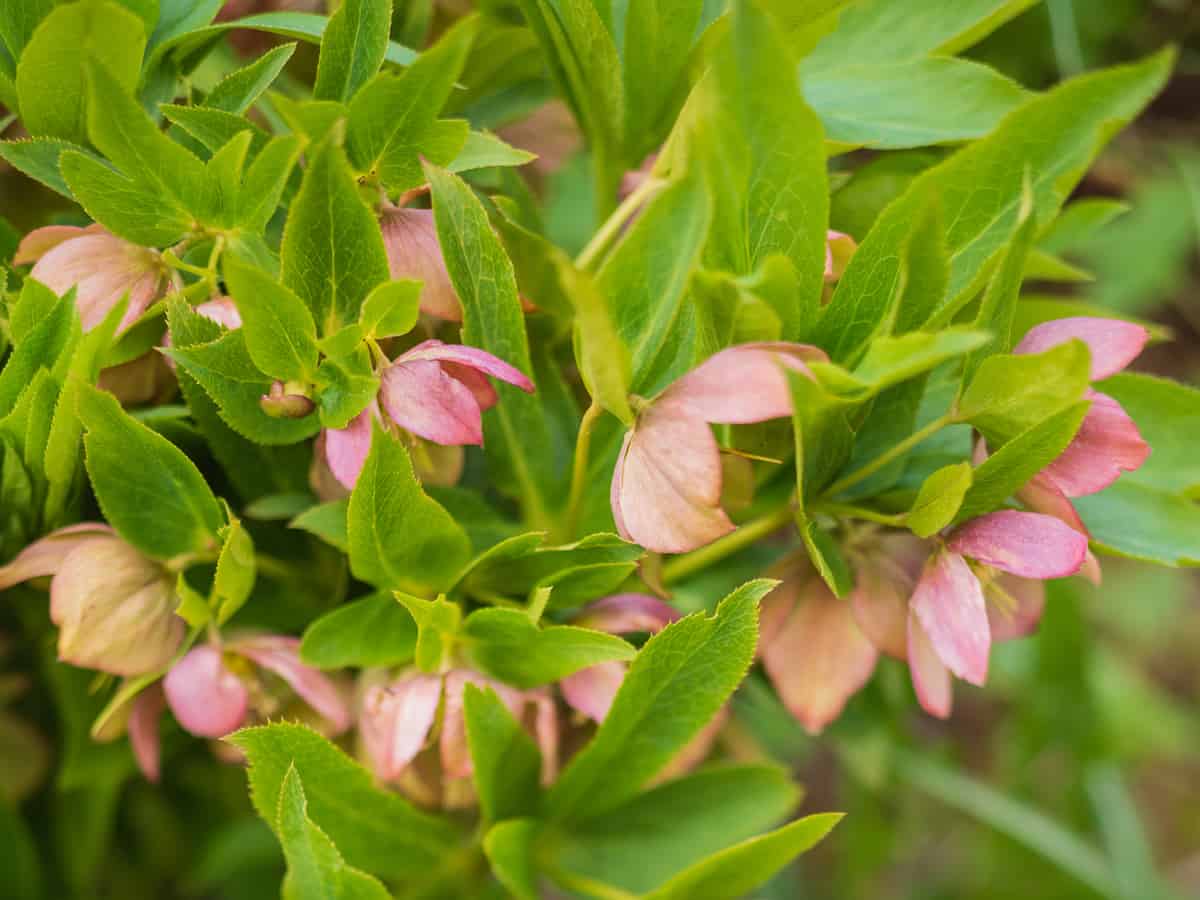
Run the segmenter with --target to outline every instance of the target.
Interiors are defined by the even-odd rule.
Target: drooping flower
[[[389,420],[410,433],[439,445],[478,445],[483,443],[482,413],[498,403],[498,394],[487,378],[492,377],[515,385],[526,392],[533,392],[535,386],[522,372],[486,351],[462,345],[449,345],[430,339],[410,349],[394,360],[382,373],[378,406],[371,405],[343,429],[329,429],[324,434],[324,451],[329,468],[343,485],[352,489],[369,452],[372,428],[371,416],[378,416],[380,407]]]
[[[806,345],[778,342],[765,342],[735,346],[719,352],[674,383],[641,409],[634,427],[626,434],[614,472],[611,490],[612,510],[620,535],[655,552],[680,553],[700,547],[733,530],[734,526],[721,506],[722,472],[720,451],[709,423],[749,424],[792,415],[791,396],[785,367],[812,377],[805,362],[826,359],[824,352]]]
[[[137,676],[161,668],[172,658],[183,639],[185,624],[174,612],[176,604],[173,584],[165,569],[117,536],[110,527],[97,523],[83,523],[54,532],[24,549],[14,560],[0,570],[0,590],[36,577],[50,576],[50,618],[59,629],[58,658],[73,665],[123,676]]]
[[[157,251],[130,243],[97,225],[85,227],[50,226],[33,231],[22,241],[13,260],[16,265],[34,263],[30,276],[61,296],[73,287],[76,291],[76,305],[85,331],[97,326],[115,305],[128,294],[128,306],[118,327],[121,331],[133,324],[172,283],[171,273],[164,265]]]
[[[994,636],[984,591],[993,569],[1036,582],[1079,573],[1087,554],[1087,537],[1052,516],[1014,510],[1000,510],[969,521],[952,531],[928,560],[911,599],[907,649],[911,676],[920,704],[934,716],[948,717],[951,704],[950,673],[977,686],[985,683],[991,642],[1000,636]],[[1011,610],[1018,632],[1037,620],[1038,609]],[[1013,598],[1037,606],[1037,594],[1022,592]],[[983,567],[984,581],[968,559]]]
[[[439,244],[432,210],[388,205],[382,212],[380,224],[389,265],[390,276],[394,279],[411,279],[423,282],[419,299],[420,311],[440,319],[455,322],[462,322],[461,302],[454,288]]]
[[[575,621],[576,625],[619,635],[643,632],[655,633],[680,616],[677,610],[657,598],[647,594],[627,593],[608,597],[590,604]],[[610,660],[582,669],[561,680],[559,686],[565,701],[579,713],[598,723],[603,722],[624,679],[628,666],[625,662]]]

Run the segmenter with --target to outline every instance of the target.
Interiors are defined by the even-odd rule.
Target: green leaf
[[[277,136],[269,141],[257,155],[247,170],[243,179],[238,222],[251,232],[258,233],[263,231],[277,210],[287,184],[301,151],[301,142],[296,136]]]
[[[286,900],[386,900],[391,896],[377,880],[359,871],[347,868],[337,848],[324,832],[308,818],[306,795],[294,762],[285,775],[280,789],[278,813],[275,826],[289,867],[282,893]]]
[[[107,521],[128,541],[151,557],[165,559],[214,547],[223,518],[219,504],[198,469],[176,446],[123,412],[114,397],[94,388],[83,388],[78,397],[79,415],[86,429],[85,446],[87,467],[98,501]]]
[[[35,28],[54,8],[56,0],[22,0],[6,5],[0,13],[0,44],[6,45],[9,52],[13,58],[19,59]]]
[[[854,435],[848,416],[854,405],[850,402],[832,395],[818,383],[798,372],[789,371],[788,376],[793,404],[793,418],[797,495],[802,502],[824,487],[849,458],[854,445]]]
[[[474,780],[484,821],[492,823],[536,813],[540,794],[541,755],[535,742],[492,689],[482,690],[469,682],[465,687],[463,700],[467,737],[474,769]]]
[[[460,578],[468,590],[482,589],[512,596],[525,596],[538,587],[550,584],[558,585],[556,592],[561,589],[563,577],[598,567],[635,565],[645,554],[641,548],[613,534],[597,533],[571,544],[542,547],[543,533],[525,533],[501,541],[482,553],[465,569]],[[558,606],[557,597],[551,595],[551,607]]]
[[[465,144],[455,157],[447,165],[447,170],[456,173],[494,167],[515,167],[522,166],[536,159],[537,155],[510,145],[490,132],[471,131],[467,136]]]
[[[381,382],[374,372],[370,352],[362,345],[352,354],[339,360],[329,359],[323,361],[317,372],[316,383],[319,389],[318,400],[322,425],[327,428],[344,428],[376,398]]]
[[[34,325],[8,358],[0,374],[0,415],[6,415],[12,411],[22,393],[31,382],[36,372],[42,368],[54,368],[67,349],[75,346],[81,331],[75,307],[73,292],[69,292]]]
[[[1089,385],[1090,357],[1086,345],[1079,341],[1070,341],[1040,354],[994,355],[984,361],[958,403],[957,419],[969,422],[982,432],[992,446],[999,446],[1053,414],[1081,399]]]
[[[1143,438],[1151,447],[1151,455],[1139,469],[1121,476],[1123,481],[1134,481],[1167,492],[1194,495],[1200,490],[1200,458],[1194,450],[1200,441],[1200,391],[1168,380],[1140,374],[1124,373],[1108,379],[1098,385],[1100,391],[1118,401],[1137,426]]]
[[[253,590],[257,573],[257,565],[254,542],[239,520],[235,518],[222,531],[221,536],[223,541],[217,562],[213,590],[217,603],[217,625],[224,624],[244,605]]]
[[[837,542],[828,531],[819,522],[797,519],[801,536],[810,560],[830,590],[839,598],[846,597],[854,586],[854,577],[840,550]]]
[[[987,136],[1004,117],[1030,96],[1019,84],[987,66],[969,61],[939,56],[902,62],[870,60],[882,58],[877,52],[868,57],[849,57],[839,66],[807,73],[803,78],[804,96],[819,116],[828,139],[852,146],[866,146],[878,149],[900,149],[964,141]]]
[[[932,333],[916,331],[897,337],[882,337],[872,341],[864,357],[852,373],[852,377],[864,385],[866,396],[873,396],[890,387],[926,373],[947,361],[977,350],[989,341],[990,334],[978,329],[953,328]],[[822,371],[821,367],[814,367],[814,371]]]
[[[69,142],[51,138],[35,138],[31,139],[0,142],[0,157],[25,174],[71,200],[76,200],[60,170],[60,158],[64,151],[71,150],[83,153],[83,148]]]
[[[326,336],[357,320],[362,303],[375,286],[390,279],[380,226],[360,195],[357,183],[338,144],[330,136],[316,149],[297,196],[292,202],[281,247],[282,281],[305,301],[313,315],[320,335]]]
[[[1069,406],[1038,423],[994,451],[974,472],[974,479],[958,513],[958,519],[963,520],[984,514],[998,508],[1039,472],[1060,455],[1078,431],[1090,404],[1084,401]]]
[[[702,181],[695,176],[676,181],[655,197],[642,211],[596,276],[596,287],[609,302],[611,318],[620,343],[627,348],[630,359],[630,386],[636,393],[651,394],[683,372],[658,373],[656,364],[673,349],[666,338],[679,318],[689,280],[699,261],[710,218],[710,199]]]
[[[461,839],[456,828],[447,820],[418,810],[395,793],[375,787],[369,772],[320,735],[304,726],[282,723],[241,730],[227,739],[247,754],[251,798],[258,813],[271,824],[276,823],[284,779],[292,766],[307,787],[308,817],[332,839],[349,864],[387,878],[413,878],[434,869]]]
[[[292,43],[275,47],[247,66],[238,69],[226,76],[209,92],[204,101],[205,107],[239,115],[245,113],[273,83],[291,58],[297,45]]]
[[[329,20],[321,41],[321,50],[314,89],[314,97],[319,100],[349,101],[364,84],[377,72],[384,61],[388,47],[391,22],[391,0],[345,0]]]
[[[483,848],[495,877],[518,900],[536,900],[540,897],[534,865],[534,846],[541,824],[533,819],[515,819],[498,823],[491,828],[484,837]]]
[[[436,588],[448,586],[470,556],[470,545],[466,535],[445,509],[425,493],[416,479],[408,453],[402,445],[376,423],[369,454],[350,499],[348,514],[349,551],[351,570],[359,579],[383,588],[399,589],[406,585],[421,584]]]
[[[478,20],[469,16],[449,30],[437,43],[399,76],[384,73],[371,80],[349,105],[346,142],[348,157],[359,172],[377,174],[384,186],[395,193],[419,186],[424,180],[421,165],[421,156],[438,165],[446,165],[458,155],[463,145],[444,147],[438,137],[444,134],[444,126],[438,126],[438,115],[446,103],[461,72],[477,30]]]
[[[344,553],[348,553],[349,548],[348,525],[348,498],[317,505],[299,515],[289,523],[289,527],[300,529],[311,533]]]
[[[1075,498],[1073,502],[1090,533],[1094,545],[1114,555],[1172,567],[1200,565],[1200,508],[1193,501],[1123,478],[1105,490],[1089,496]]]
[[[314,377],[319,356],[316,340],[316,327],[311,313],[298,296],[271,276],[233,254],[225,254],[223,261],[224,276],[229,294],[235,301],[242,318],[247,350],[258,368],[277,379],[310,382]]]
[[[916,498],[906,517],[906,525],[919,537],[928,538],[949,525],[955,518],[972,483],[972,469],[969,463],[965,462],[939,468],[923,482]]]
[[[1062,253],[1080,248],[1101,231],[1103,227],[1129,211],[1129,205],[1121,201],[1104,198],[1085,198],[1076,201],[1067,206],[1038,239],[1039,248],[1049,253]]]
[[[407,334],[415,327],[419,316],[419,297],[422,283],[414,281],[391,281],[380,285],[373,289],[364,302],[359,321],[364,336],[387,337]]]
[[[813,339],[837,361],[853,360],[880,326],[892,319],[902,267],[900,249],[909,237],[912,222],[935,196],[940,196],[951,275],[943,310],[956,310],[988,274],[992,260],[1008,243],[1018,227],[1023,185],[1027,177],[1033,194],[1033,217],[1041,228],[1053,218],[1076,183],[1117,126],[1132,119],[1160,88],[1172,66],[1173,56],[1168,51],[1140,63],[1081,76],[1029,100],[1009,115],[992,133],[918,176],[905,193],[883,212],[855,254],[819,324]],[[982,182],[988,184],[988,191],[977,190]]]
[[[75,198],[90,216],[116,234],[136,244],[151,246],[165,246],[175,243],[189,231],[192,221],[183,208],[150,187],[140,184],[116,172],[90,155],[68,150],[59,156],[59,166],[69,194]]]
[[[488,351],[528,375],[532,370],[527,337],[512,265],[489,224],[482,205],[462,179],[427,164],[425,169],[432,191],[438,239],[455,289],[463,304],[463,342]],[[543,402],[507,384],[498,384],[499,404],[484,416],[485,444],[489,465],[496,467],[493,477],[502,488],[520,497],[526,519],[537,527],[548,525],[550,511],[561,499],[566,460],[557,461]]]
[[[538,627],[523,610],[492,608],[476,610],[465,619],[462,634],[466,651],[479,669],[506,683],[522,688],[530,688],[555,682],[575,672],[601,662],[632,659],[635,649],[620,637],[604,632],[572,626]]]
[[[460,605],[446,600],[441,596],[432,601],[426,600],[397,591],[394,596],[407,609],[415,623],[418,631],[415,652],[415,663],[420,670],[430,674],[443,672],[450,659],[450,653],[458,638],[462,620],[462,609]]]
[[[702,896],[709,900],[737,900],[765,883],[795,858],[821,841],[843,817],[839,812],[805,817],[766,835],[750,839],[720,852],[677,875],[665,884],[645,895],[646,900],[684,900]]]
[[[575,267],[564,254],[557,253],[554,257],[562,291],[570,299],[575,311],[575,340],[579,372],[593,401],[629,426],[634,422],[634,415],[629,403],[630,386],[632,377],[629,351],[616,332],[610,313],[610,304],[600,292],[593,278]]]
[[[328,612],[311,623],[305,631],[300,650],[302,662],[322,669],[359,668],[402,665],[413,659],[417,638],[417,629],[412,617],[390,593],[378,592]]]
[[[775,586],[775,582],[760,579],[742,586],[723,600],[712,617],[697,613],[671,624],[649,640],[634,659],[608,715],[591,742],[570,763],[550,791],[546,808],[554,820],[577,819],[609,811],[630,800],[716,713],[743,678],[753,658],[756,646],[758,601]]]
[[[724,765],[707,768],[658,786],[605,813],[574,824],[562,834],[554,856],[555,867],[638,894],[649,891],[700,860],[770,828],[792,814],[801,794],[783,769],[765,765]]]
[[[81,144],[87,136],[87,107],[97,101],[88,99],[85,73],[93,61],[107,67],[123,90],[131,92],[137,83],[140,62],[146,43],[145,23],[121,5],[107,0],[82,0],[57,6],[36,28],[18,63],[16,81],[22,122],[31,134],[63,138]]]

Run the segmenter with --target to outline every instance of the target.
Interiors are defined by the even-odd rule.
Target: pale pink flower
[[[121,676],[136,676],[159,669],[172,658],[183,639],[185,624],[174,612],[176,601],[172,582],[163,568],[117,536],[109,527],[98,523],[83,523],[57,531],[28,546],[11,562],[0,569],[0,590],[36,577],[50,576],[50,618],[59,629],[58,656],[64,662]]]
[[[156,250],[138,246],[112,234],[97,224],[84,228],[65,226],[50,226],[32,231],[20,244],[14,259],[14,265],[34,263],[30,276],[61,296],[73,287],[77,290],[75,301],[85,332],[98,325],[115,305],[128,294],[128,306],[118,327],[123,330],[134,323],[172,284],[172,277]]]
[[[620,535],[655,552],[680,553],[698,548],[733,530],[734,526],[721,506],[722,472],[720,451],[709,423],[748,424],[792,415],[790,388],[785,368],[812,377],[805,362],[828,358],[819,349],[801,344],[766,342],[735,346],[719,352],[668,387],[640,411],[634,427],[626,435],[615,467],[611,489],[611,508]]]
[[[411,279],[423,282],[418,303],[422,312],[440,319],[455,322],[462,322],[461,302],[454,288],[439,244],[433,210],[388,205],[382,212],[380,224],[392,279],[397,280]]]

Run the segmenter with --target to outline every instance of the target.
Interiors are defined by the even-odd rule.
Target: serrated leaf
[[[70,142],[52,138],[35,138],[31,139],[0,142],[0,157],[25,174],[55,191],[70,200],[76,200],[60,170],[60,157],[67,150],[85,153],[84,148]]]
[[[205,97],[204,106],[213,109],[235,114],[244,114],[273,83],[291,58],[297,45],[292,43],[275,47],[250,64],[236,70],[223,78]]]
[[[306,664],[325,669],[352,667],[398,666],[413,659],[417,638],[417,629],[413,618],[389,592],[379,592],[335,609],[312,622],[305,631],[300,650],[301,658]]]
[[[616,332],[610,313],[610,304],[589,275],[577,269],[569,260],[560,255],[555,258],[557,273],[564,294],[569,297],[574,307],[576,328],[575,337],[580,375],[594,402],[630,427],[635,416],[628,402],[632,377],[629,351]]]
[[[253,539],[238,519],[233,519],[222,531],[222,545],[217,561],[213,590],[217,603],[217,620],[219,625],[228,621],[245,603],[253,590],[257,574],[257,563]]]
[[[319,356],[316,340],[316,327],[311,313],[296,294],[267,274],[233,254],[226,254],[223,260],[224,275],[229,293],[236,303],[242,319],[247,350],[258,368],[277,379],[310,382],[314,377]]]
[[[346,0],[329,19],[321,40],[321,50],[314,89],[314,98],[321,100],[349,101],[356,93],[380,68],[387,52],[391,22],[391,0]]]
[[[382,338],[407,334],[415,327],[419,316],[419,298],[422,284],[415,281],[391,281],[380,285],[373,289],[364,302],[358,324],[362,335]]]
[[[465,687],[463,699],[467,738],[474,769],[474,780],[484,821],[492,823],[536,813],[540,794],[541,755],[535,742],[492,689],[482,690],[469,682]]]
[[[64,151],[59,158],[59,168],[70,193],[91,217],[116,234],[136,244],[151,246],[165,246],[176,242],[190,230],[192,221],[183,208],[158,192],[116,172],[90,155],[74,151]]]

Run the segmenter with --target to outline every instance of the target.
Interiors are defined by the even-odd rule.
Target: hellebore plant
[[[1199,481],[1162,448],[1197,438],[1192,389],[1128,370],[1152,332],[1082,303],[1032,302],[1021,293],[1025,274],[1070,269],[1057,255],[1095,214],[1068,201],[1093,154],[1155,95],[1171,66],[1167,54],[1034,93],[1004,83],[964,124],[913,105],[907,84],[845,92],[843,76],[915,52],[944,91],[991,72],[948,51],[983,38],[1003,17],[967,12],[899,24],[872,0],[816,23],[776,2],[633,4],[618,18],[579,2],[395,18],[388,0],[344,0],[328,20],[240,19],[231,26],[321,37],[315,75],[284,42],[252,61],[221,51],[215,3],[188,12],[86,0],[0,15],[0,99],[32,139],[0,142],[3,160],[62,195],[62,216],[6,244],[0,422],[0,612],[30,661],[55,644],[41,726],[61,734],[63,771],[35,790],[72,792],[25,809],[83,808],[106,823],[115,797],[193,797],[186,843],[235,847],[226,766],[245,764],[253,804],[281,844],[286,897],[444,896],[730,898],[751,895],[838,822],[836,813],[791,820],[797,800],[757,714],[769,685],[803,729],[888,750],[924,715],[950,717],[953,678],[983,687],[995,642],[1030,636],[1070,575],[1097,577],[1103,554],[1175,565],[1200,559]],[[74,854],[45,896],[115,896],[127,883]],[[874,167],[927,141],[941,149],[878,180]],[[176,888],[120,865],[113,871],[160,897]],[[137,769],[162,788],[119,791]],[[874,676],[904,662],[914,687]],[[178,860],[180,872],[220,867],[208,858]],[[107,860],[107,833],[87,840]],[[70,833],[57,818],[36,834]]]

